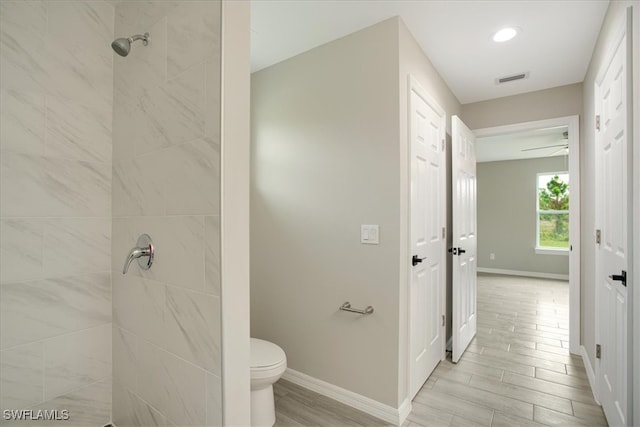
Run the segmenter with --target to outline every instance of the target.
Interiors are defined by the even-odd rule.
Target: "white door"
[[[596,169],[598,186],[596,195],[597,221],[601,241],[596,246],[597,261],[596,284],[596,338],[600,351],[596,351],[596,369],[598,396],[610,426],[629,426],[629,419],[628,346],[628,307],[627,284],[623,279],[629,267],[629,250],[631,230],[628,199],[631,181],[628,104],[628,33],[624,30],[610,52],[610,58],[596,79]]]
[[[476,333],[477,325],[476,299],[477,291],[477,258],[476,171],[475,136],[457,116],[452,116],[452,231],[453,237],[452,246],[449,250],[452,262],[452,362],[457,363]]]
[[[445,221],[445,193],[446,189],[444,163],[445,116],[443,111],[427,97],[412,79],[410,85],[410,128],[411,166],[410,233],[412,258],[408,260],[411,282],[409,295],[411,307],[410,319],[411,397],[415,396],[436,366],[444,357],[445,344],[443,315],[444,307],[445,268],[444,267],[445,241],[443,237]]]

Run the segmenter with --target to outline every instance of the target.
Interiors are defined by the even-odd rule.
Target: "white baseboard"
[[[569,275],[567,274],[543,273],[541,272],[534,272],[513,270],[501,269],[490,268],[478,267],[476,272],[482,273],[486,273],[508,275],[529,277],[562,280],[569,280]]]
[[[584,364],[588,379],[595,401],[600,404],[597,397],[595,372],[592,366],[585,347],[582,344],[580,347],[582,359]]]
[[[394,425],[399,426],[405,421],[411,410],[411,401],[407,398],[398,409],[353,392],[297,371],[287,368],[282,378],[295,384],[318,393],[371,415]]]
[[[412,410],[411,400],[407,397],[404,401],[400,406],[398,410],[399,413],[399,417],[397,425],[400,426],[403,424]]]

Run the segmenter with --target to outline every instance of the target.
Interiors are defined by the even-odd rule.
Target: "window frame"
[[[558,171],[556,172],[538,172],[536,175],[535,187],[536,187],[535,195],[536,217],[536,236],[535,247],[534,249],[536,254],[553,255],[561,255],[568,256],[570,251],[569,247],[565,248],[542,246],[540,244],[540,214],[564,214],[569,215],[570,210],[541,210],[539,203],[539,194],[540,186],[539,188],[540,176],[555,176],[566,175],[571,186],[569,171]]]

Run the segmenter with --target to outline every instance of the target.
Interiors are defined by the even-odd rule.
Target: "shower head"
[[[131,48],[131,43],[137,40],[142,40],[144,46],[148,45],[149,33],[146,33],[142,35],[134,35],[130,37],[126,38],[118,38],[112,42],[111,46],[116,53],[125,58],[129,53]]]

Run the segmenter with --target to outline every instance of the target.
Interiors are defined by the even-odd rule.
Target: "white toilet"
[[[273,384],[282,376],[286,369],[286,356],[283,350],[275,344],[267,341],[251,337],[250,351],[251,405],[251,422],[252,426],[273,426],[276,420],[274,403]]]

